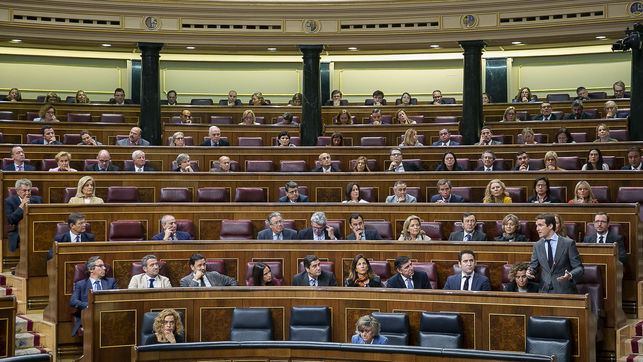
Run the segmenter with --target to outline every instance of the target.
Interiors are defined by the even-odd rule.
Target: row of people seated
[[[581,86],[576,89],[576,97],[573,98],[575,100],[606,99],[610,98],[615,99],[625,99],[630,98],[631,94],[630,92],[626,92],[626,88],[623,81],[619,80],[613,84],[613,95],[608,97],[607,92],[602,91],[594,92],[589,92],[585,87]],[[521,87],[518,91],[517,95],[511,101],[515,103],[535,102],[539,101],[538,97],[532,93],[529,87]],[[570,101],[572,98],[568,93],[559,93],[555,94],[547,94],[546,99],[547,102],[558,101]]]

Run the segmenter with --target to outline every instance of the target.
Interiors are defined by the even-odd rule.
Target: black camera
[[[630,49],[641,49],[641,40],[640,33],[643,29],[642,25],[637,22],[634,26],[634,30],[626,29],[626,38],[620,39],[613,43],[612,48],[613,51],[626,51]]]

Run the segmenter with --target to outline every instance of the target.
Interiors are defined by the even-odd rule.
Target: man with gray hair
[[[146,139],[141,138],[141,134],[142,130],[138,127],[134,127],[130,130],[128,138],[117,141],[115,145],[128,146],[149,146],[150,144]]]
[[[297,240],[297,231],[289,228],[285,228],[283,222],[282,215],[278,212],[274,212],[269,215],[267,219],[269,228],[264,229],[258,233],[257,238],[259,240]]]
[[[617,99],[628,98],[630,98],[625,96],[625,84],[623,81],[619,80],[620,81],[616,81],[613,85],[613,91],[614,93],[612,98]]]
[[[459,203],[464,202],[463,197],[452,193],[452,188],[450,180],[446,179],[440,179],[437,183],[437,188],[438,194],[432,196],[429,202],[436,203]]]
[[[13,230],[8,232],[9,242],[9,251],[14,252],[19,246],[20,239],[18,231],[18,224],[23,219],[24,213],[24,207],[28,204],[40,204],[44,202],[40,196],[31,196],[32,184],[30,180],[25,178],[16,181],[15,186],[16,194],[10,196],[4,200],[4,206],[7,222],[10,226],[13,226]]]
[[[175,217],[171,215],[164,215],[161,220],[161,224],[164,231],[152,237],[152,240],[163,240],[167,241],[176,240],[193,240],[189,233],[181,231],[177,231],[177,225]]]
[[[390,160],[391,162],[389,168],[388,166],[388,171],[397,172],[422,171],[426,171],[421,167],[416,164],[417,163],[411,162],[403,161],[403,156],[401,148],[395,147],[390,150]]]
[[[312,226],[303,230],[299,231],[297,238],[301,240],[336,240],[340,238],[339,233],[331,226],[327,224],[327,220],[326,216],[324,212],[315,212],[311,217],[310,221]]]
[[[414,196],[407,194],[407,186],[405,181],[396,181],[393,188],[394,194],[387,197],[385,203],[417,203],[417,199]]]
[[[617,104],[613,101],[610,100],[605,102],[604,107],[605,113],[603,118],[608,119],[613,118],[617,118],[617,114],[618,108]]]
[[[135,150],[132,154],[133,165],[124,169],[124,171],[143,172],[149,172],[156,171],[151,167],[146,165],[146,160],[144,152],[140,150]]]
[[[85,167],[85,171],[120,171],[120,169],[116,166],[111,163],[111,155],[107,150],[103,149],[98,152],[97,157],[97,162],[90,164]]]
[[[190,156],[186,153],[180,153],[177,157],[175,161],[177,165],[177,167],[172,171],[177,172],[196,172],[196,171],[192,166],[190,162]]]
[[[568,120],[589,119],[593,119],[594,117],[590,114],[583,111],[583,102],[580,100],[574,100],[571,105],[571,113],[568,114],[563,117],[564,120]]]
[[[166,277],[159,274],[160,268],[157,257],[151,254],[148,254],[143,257],[141,261],[142,269],[145,272],[132,276],[127,289],[163,288],[171,288],[172,286],[170,280]]]
[[[219,127],[215,126],[211,126],[209,129],[209,139],[204,140],[200,145],[201,146],[230,146],[229,142],[227,140],[221,139],[221,131]]]
[[[308,196],[300,194],[298,189],[298,185],[295,181],[290,181],[285,184],[285,189],[286,195],[279,198],[278,202],[289,203],[309,202]]]

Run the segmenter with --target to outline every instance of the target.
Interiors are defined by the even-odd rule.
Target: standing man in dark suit
[[[573,240],[560,236],[555,233],[556,223],[555,217],[551,214],[541,214],[536,217],[536,227],[540,240],[534,244],[530,265],[527,274],[528,278],[534,279],[541,267],[539,292],[544,293],[573,294],[577,294],[576,282],[581,279],[584,272],[584,268],[579,253]]]
[[[286,195],[279,198],[278,202],[289,203],[295,203],[308,202],[309,200],[308,196],[300,194],[298,190],[298,185],[295,181],[290,181],[285,184]]]
[[[400,147],[395,147],[390,150],[390,159],[391,163],[387,171],[398,172],[421,171],[425,171],[423,168],[412,162],[403,161],[403,155]]]
[[[114,93],[113,98],[109,100],[108,104],[115,104],[119,105],[128,104],[133,104],[133,100],[125,99],[125,90],[119,87],[115,89]]]
[[[206,261],[205,257],[198,253],[192,255],[189,261],[190,267],[192,271],[191,273],[180,280],[180,287],[202,287],[225,286],[237,286],[237,281],[230,277],[219,273],[215,271],[208,272],[206,266]]]
[[[340,238],[339,233],[331,226],[327,225],[327,220],[326,216],[324,212],[315,212],[311,217],[310,221],[312,226],[308,228],[299,231],[297,238],[301,240],[336,240]]]
[[[571,105],[571,113],[568,114],[563,117],[564,120],[568,120],[589,119],[593,119],[594,117],[590,114],[583,112],[583,102],[580,100],[574,100]]]
[[[91,242],[95,241],[94,235],[90,233],[86,233],[86,223],[84,214],[75,213],[71,213],[68,218],[67,222],[69,229],[69,231],[65,233],[55,235],[54,241],[59,243],[66,242],[78,243],[83,242]],[[53,257],[53,244],[47,256],[47,261]]]
[[[111,172],[117,171],[121,170],[116,166],[111,163],[111,157],[110,153],[106,150],[100,150],[97,156],[97,163],[90,164],[85,167],[85,171],[113,171]]]
[[[467,212],[462,214],[462,221],[463,231],[455,231],[451,233],[448,239],[450,241],[487,241],[487,235],[475,229],[477,221],[476,216],[472,213]]]
[[[585,236],[583,243],[597,243],[601,244],[610,243],[616,243],[618,246],[618,259],[625,265],[627,258],[623,237],[621,235],[610,233],[608,228],[609,224],[609,215],[603,212],[596,212],[594,220],[594,226],[597,234]]]
[[[460,203],[465,201],[461,196],[451,193],[452,186],[448,179],[440,179],[437,183],[438,194],[432,196],[430,202],[435,203]]]
[[[356,213],[351,215],[349,220],[351,229],[354,231],[346,237],[346,240],[383,240],[379,233],[375,230],[365,230],[363,217],[360,213]]]
[[[532,118],[532,120],[539,120],[543,121],[556,120],[560,120],[561,116],[557,114],[552,114],[552,106],[551,104],[547,102],[543,102],[540,107],[540,114],[537,115]]]
[[[278,212],[272,212],[268,217],[268,223],[269,228],[263,230],[258,233],[257,238],[259,240],[297,240],[297,231],[289,228],[285,228],[283,222],[282,215]]]
[[[443,289],[448,290],[479,291],[490,291],[490,283],[488,278],[480,274],[474,273],[476,263],[474,251],[469,250],[462,250],[458,255],[458,264],[461,270],[461,272],[457,274],[449,276]]]
[[[162,240],[166,241],[177,240],[193,240],[190,234],[186,232],[181,231],[177,231],[177,225],[175,217],[171,215],[164,215],[161,220],[161,223],[164,231],[160,233],[153,236],[151,240]]]
[[[60,141],[56,140],[55,132],[52,126],[46,125],[41,128],[41,133],[43,137],[32,141],[31,143],[33,144],[54,145],[59,145],[63,144]]]
[[[219,146],[230,146],[229,142],[227,140],[221,139],[221,131],[219,127],[215,126],[211,126],[209,129],[209,139],[204,140],[200,145],[201,146],[210,146],[214,147]]]
[[[412,262],[408,256],[398,256],[394,262],[394,267],[397,273],[387,281],[387,288],[423,289],[432,289],[428,276],[425,272],[419,270],[415,271]]]
[[[495,165],[496,156],[494,152],[491,150],[486,150],[481,154],[481,158],[483,165],[475,169],[474,171],[483,171],[488,172],[497,171],[501,171],[504,169],[503,168]]]
[[[621,170],[641,171],[643,167],[641,161],[641,152],[640,148],[636,146],[631,146],[627,151],[627,157],[629,164],[622,167]]]
[[[24,150],[19,146],[14,146],[11,150],[11,158],[13,159],[13,163],[9,164],[2,168],[2,171],[35,171],[35,167],[29,164],[25,163],[25,157]]]
[[[333,273],[322,270],[320,260],[314,255],[307,255],[303,261],[305,270],[297,274],[293,277],[292,286],[338,286],[335,275]]]
[[[155,171],[151,166],[147,166],[146,163],[145,153],[140,150],[135,150],[132,154],[133,166],[125,168],[123,171],[144,172],[151,172]]]
[[[87,279],[80,280],[75,283],[72,295],[70,301],[70,306],[78,309],[74,314],[76,317],[76,321],[71,335],[74,336],[81,326],[81,310],[88,308],[88,294],[90,289],[96,291],[102,290],[119,289],[114,278],[106,277],[106,266],[100,256],[92,256],[87,261],[85,265],[86,269],[85,271],[88,277]]]
[[[32,196],[31,193],[32,184],[30,180],[26,179],[20,179],[15,182],[16,195],[10,196],[4,200],[4,206],[7,222],[10,226],[13,226],[13,230],[8,232],[9,242],[9,249],[12,253],[19,247],[20,239],[18,231],[18,223],[23,219],[24,213],[24,207],[28,204],[40,204],[44,202],[40,196]]]
[[[492,139],[493,133],[489,127],[488,126],[484,126],[481,130],[479,142],[474,145],[500,145],[503,143]]]
[[[451,141],[450,138],[451,136],[449,130],[446,128],[442,128],[444,129],[439,130],[439,141],[434,142],[432,145],[435,146],[441,146],[445,147],[452,146],[456,146],[460,145],[459,143],[455,141]]]
[[[318,159],[320,166],[312,170],[312,172],[330,173],[331,172],[341,172],[341,170],[332,164],[332,160],[330,154],[325,152],[324,153],[319,154]]]

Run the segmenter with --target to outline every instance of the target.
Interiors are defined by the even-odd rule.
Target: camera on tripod
[[[634,30],[626,29],[626,37],[622,39],[615,41],[612,45],[612,51],[626,51],[630,49],[641,49],[641,38],[640,33],[643,29],[642,25],[637,22],[634,26]]]

